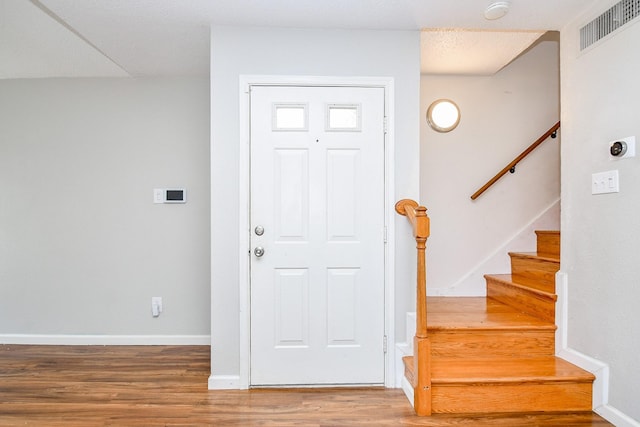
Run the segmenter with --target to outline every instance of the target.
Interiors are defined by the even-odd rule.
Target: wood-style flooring
[[[611,425],[594,413],[531,414],[476,416],[435,415],[430,417],[416,417],[401,390],[376,388],[345,389],[279,389],[216,391],[207,391],[207,381],[210,371],[210,349],[206,346],[48,346],[0,345],[0,426],[34,425],[45,426],[272,426],[484,426],[600,426]]]

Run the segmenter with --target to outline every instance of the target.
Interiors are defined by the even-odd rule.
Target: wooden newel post
[[[426,282],[426,260],[425,256],[426,244],[430,231],[430,223],[425,208],[412,200],[405,199],[398,201],[395,207],[398,213],[407,217],[413,227],[413,232],[417,245],[417,263],[416,318],[416,333],[414,337],[413,371],[414,409],[417,414],[422,416],[431,415],[431,351],[430,340],[428,336],[427,323]]]
[[[424,338],[427,338],[426,283],[426,260],[425,256],[426,242],[429,235],[429,219],[426,214],[426,207],[420,207],[415,208],[415,213],[416,223],[414,227],[414,235],[417,245],[417,287],[416,302],[417,306],[416,319],[416,336]]]

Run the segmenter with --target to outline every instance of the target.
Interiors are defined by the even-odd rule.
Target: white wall
[[[429,295],[485,295],[485,283],[481,274],[509,272],[508,242],[515,238],[524,227],[529,236],[529,246],[509,249],[523,251],[535,250],[535,236],[526,226],[557,201],[560,194],[560,137],[548,140],[519,164],[515,174],[508,174],[473,202],[470,196],[559,120],[559,63],[558,42],[543,41],[493,76],[449,76],[423,75],[421,81],[421,200],[426,205],[432,223],[427,252],[427,286]],[[428,106],[438,98],[451,98],[461,109],[460,125],[449,134],[432,131],[424,119]],[[558,214],[545,215],[536,225],[542,227],[559,226]],[[499,249],[499,263],[486,258]],[[495,272],[486,268],[499,268]]]
[[[125,343],[173,342],[206,341],[209,334],[209,252],[209,88],[207,79],[56,79],[50,80],[0,80],[0,265],[0,341],[63,343],[70,334],[73,342],[115,342],[107,337],[125,336]],[[188,193],[187,205],[153,205],[152,188],[165,186],[186,186]],[[151,317],[150,297],[163,296],[165,312],[157,319]],[[83,335],[103,336],[89,340],[82,340]]]
[[[238,205],[239,126],[239,75],[264,75],[353,76],[391,77],[395,79],[395,147],[396,173],[395,177],[396,199],[407,197],[416,198],[418,194],[419,176],[418,142],[419,136],[419,32],[316,30],[261,28],[213,27],[212,32],[211,76],[212,236],[212,374],[219,376],[238,376],[240,371],[239,350],[239,302],[238,215],[236,209]],[[395,221],[398,225],[395,309],[396,313],[396,334],[403,337],[405,312],[410,310],[414,291],[414,249],[407,221],[399,216]]]
[[[614,1],[597,1],[593,8],[562,29],[561,53],[563,145],[562,150],[562,272],[566,274],[568,283],[568,347],[608,364],[610,369],[609,404],[640,422],[639,392],[640,372],[638,355],[640,351],[640,311],[637,306],[640,299],[640,222],[637,217],[640,210],[640,157],[615,161],[608,159],[608,141],[632,135],[640,137],[640,123],[638,119],[640,51],[636,48],[640,35],[638,20],[580,54],[577,41],[579,28],[608,9]],[[619,171],[620,194],[591,195],[591,173],[615,169]],[[628,425],[619,420],[615,425]]]

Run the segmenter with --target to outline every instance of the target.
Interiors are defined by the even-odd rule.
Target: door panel
[[[276,348],[289,347],[307,347],[309,343],[308,337],[309,301],[309,281],[307,269],[275,269],[275,280],[276,296],[274,300],[275,328]]]
[[[265,249],[261,258],[251,253],[251,385],[383,384],[384,380],[383,336],[384,332],[384,92],[382,88],[310,87],[260,87],[251,88],[251,230],[260,225],[265,231],[261,236],[252,231],[251,245]]]
[[[275,149],[275,158],[274,201],[276,225],[276,235],[278,241],[297,241],[302,242],[308,240],[309,220],[309,200],[307,191],[308,187],[308,150]]]
[[[357,326],[359,313],[357,302],[360,298],[358,296],[359,287],[358,284],[358,277],[359,269],[328,269],[327,292],[327,310],[328,344],[330,346],[358,345]]]

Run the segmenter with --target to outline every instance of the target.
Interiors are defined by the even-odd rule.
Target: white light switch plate
[[[592,194],[598,194],[615,193],[619,192],[619,177],[618,170],[611,170],[613,171],[608,171],[596,173],[592,174]]]

